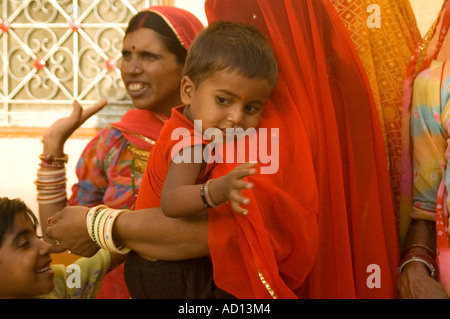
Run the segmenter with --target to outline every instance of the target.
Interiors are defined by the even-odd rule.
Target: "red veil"
[[[396,272],[398,261],[398,241],[384,146],[375,106],[363,68],[352,42],[332,5],[326,0],[206,0],[205,9],[210,22],[219,19],[249,23],[258,27],[270,41],[278,58],[280,71],[278,84],[266,107],[266,114],[261,123],[262,127],[279,128],[279,171],[275,174],[254,176],[255,188],[247,194],[252,200],[247,217],[231,214],[225,206],[209,215],[209,241],[216,285],[241,298],[269,298],[274,295],[280,298],[391,298],[395,296]],[[240,284],[245,281],[251,283],[251,290]]]

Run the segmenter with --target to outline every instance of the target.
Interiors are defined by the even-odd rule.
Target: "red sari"
[[[262,274],[276,296],[282,298],[394,298],[397,277],[396,270],[399,258],[397,233],[384,146],[375,105],[365,73],[353,44],[333,6],[327,0],[253,0],[249,1],[229,0],[207,0],[205,6],[209,21],[220,19],[255,24],[271,42],[278,59],[280,71],[278,84],[266,107],[266,115],[262,121],[262,127],[280,127],[279,143],[280,160],[278,173],[255,181],[255,189],[247,195],[254,199],[248,217],[223,213],[221,219],[209,218],[209,238],[216,285],[235,295],[267,298],[272,296],[258,277],[258,272]],[[220,243],[226,241],[237,249],[224,252]],[[379,288],[374,288],[369,281],[375,278],[381,280]],[[275,194],[277,201],[269,203],[271,197],[260,194]],[[238,285],[242,281],[251,283],[251,289]],[[306,259],[298,258],[297,249],[306,254]],[[232,236],[232,232],[222,229],[236,229],[240,236]],[[317,222],[319,237],[315,238],[315,222]],[[315,254],[314,266],[311,270],[311,259]],[[313,216],[317,211],[317,221],[307,217]]]

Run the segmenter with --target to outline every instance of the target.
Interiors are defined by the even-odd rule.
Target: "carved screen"
[[[61,116],[70,113],[74,98],[86,107],[92,105],[104,98],[109,100],[108,106],[87,122],[86,127],[100,127],[119,118],[131,105],[122,83],[118,66],[120,62],[122,41],[125,29],[130,18],[140,10],[149,6],[163,4],[164,1],[132,0],[0,0],[0,54],[2,58],[0,62],[0,126],[37,127],[46,127]]]

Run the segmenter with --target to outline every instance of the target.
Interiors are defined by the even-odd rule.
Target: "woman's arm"
[[[56,158],[64,157],[64,145],[66,141],[73,133],[77,129],[89,118],[103,108],[107,104],[107,100],[103,100],[91,107],[84,110],[78,102],[74,101],[73,106],[73,110],[70,116],[56,120],[45,133],[43,137],[43,154],[47,155],[51,155]],[[40,224],[42,228],[44,239],[54,244],[54,241],[50,241],[46,236],[47,219],[65,207],[67,203],[67,199],[59,202],[47,204],[39,204],[39,212]],[[56,169],[44,167],[40,169],[50,171]],[[62,248],[54,245],[54,251],[56,252]]]
[[[409,262],[403,269],[400,275],[398,283],[398,288],[402,298],[407,299],[419,299],[440,298],[438,299],[449,298],[443,288],[435,279],[430,276],[429,270],[425,264],[421,262]],[[418,219],[418,220],[413,219],[407,233],[404,245],[405,249],[412,247],[409,251],[413,253],[429,254],[428,249],[422,247],[427,247],[433,251],[435,251],[436,236],[435,227],[435,223],[436,222]]]
[[[188,218],[170,218],[165,216],[162,212],[160,208],[152,208],[148,209],[121,213],[115,223],[113,229],[113,237],[115,241],[131,249],[137,253],[142,257],[149,260],[153,259],[170,261],[171,260],[181,260],[195,258],[209,255],[208,238],[208,223],[206,213],[202,213]]]
[[[125,212],[118,216],[113,227],[113,240],[133,250],[146,259],[173,260],[180,260],[194,258],[209,255],[208,240],[208,223],[206,214],[200,214],[194,217],[178,219],[165,217],[160,208],[150,208],[141,210]],[[50,224],[47,228],[47,236],[52,239],[58,240],[64,249],[69,249],[75,254],[87,257],[93,256],[99,249],[90,237],[86,225],[86,214],[90,208],[79,206],[67,206],[50,220]]]

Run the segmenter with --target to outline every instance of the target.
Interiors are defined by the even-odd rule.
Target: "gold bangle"
[[[63,154],[63,157],[56,157],[51,154],[41,154],[39,157],[39,159],[48,164],[50,164],[55,161],[58,161],[66,163],[68,162],[68,156],[67,154]]]

